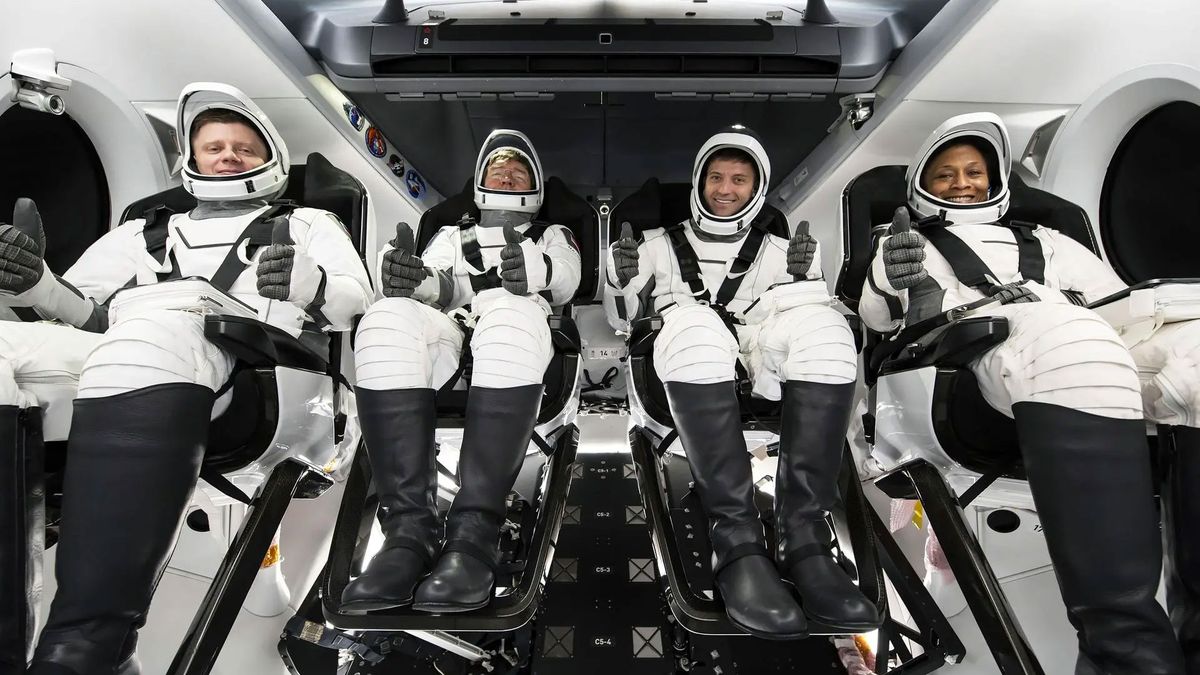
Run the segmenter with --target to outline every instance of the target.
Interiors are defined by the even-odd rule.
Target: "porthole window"
[[[62,274],[77,260],[84,250],[107,230],[111,216],[108,185],[102,164],[92,143],[79,125],[66,114],[59,116],[27,110],[14,105],[0,115],[0,222],[10,222],[15,200],[20,197],[31,197],[39,207],[47,237],[46,261],[53,271]]]
[[[1200,129],[1200,106],[1190,102],[1176,101],[1157,108],[1137,122],[1118,146],[1108,167],[1100,202],[1100,228],[1106,253],[1117,272],[1128,282],[1167,277],[1200,277],[1200,210]]]

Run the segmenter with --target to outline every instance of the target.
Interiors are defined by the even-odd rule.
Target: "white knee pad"
[[[111,396],[161,384],[176,383],[200,384],[216,391],[227,381],[233,370],[234,358],[204,338],[204,316],[182,311],[156,310],[133,316],[111,327],[104,335],[84,364],[79,382],[78,398],[91,398]],[[213,410],[223,409],[225,402]]]
[[[1011,335],[1003,344],[986,353],[971,366],[986,401],[1010,417],[1012,403],[1024,401],[1047,403],[1107,417],[1122,419],[1141,419],[1143,415],[1139,381],[1133,359],[1113,329],[1096,314],[1086,308],[1062,304],[1029,303],[1003,306],[994,311],[1009,318]]]
[[[855,381],[857,374],[857,357],[853,334],[841,313],[826,305],[802,305],[773,316],[763,328],[759,342],[764,369],[783,381],[791,380],[830,384],[842,384]]]
[[[371,305],[361,321],[356,335],[355,364],[357,386],[374,390],[426,388],[438,388],[456,371],[462,348],[462,331],[454,321],[436,309],[409,298],[383,298]]]
[[[528,298],[506,293],[487,302],[478,318],[471,341],[473,360],[471,385],[489,388],[509,388],[542,383],[553,353],[551,337],[546,312],[541,306]]]
[[[735,380],[735,366],[739,353],[738,341],[716,312],[706,305],[691,305],[670,310],[663,318],[664,324],[654,344],[654,360],[656,372],[661,381],[704,384]]]

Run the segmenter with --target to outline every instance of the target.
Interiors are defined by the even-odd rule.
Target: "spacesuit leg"
[[[1109,673],[1183,673],[1182,659],[1167,616],[1155,598],[1161,572],[1162,554],[1136,367],[1114,331],[1090,310],[1068,305],[1031,303],[1005,306],[997,311],[1010,319],[1010,335],[1006,342],[986,353],[972,367],[984,395],[991,404],[1014,417],[1025,469],[1071,622],[1078,632],[1080,652],[1075,673],[1082,675]]]
[[[748,632],[761,637],[781,639],[804,636],[807,626],[803,612],[771,563],[758,510],[755,505],[750,463],[740,425],[740,410],[734,383],[735,364],[739,352],[738,343],[715,311],[705,306],[686,306],[668,312],[654,348],[654,366],[664,384],[675,425],[688,458],[697,491],[710,524],[710,536],[715,558],[713,566],[715,582],[731,621]]]
[[[437,506],[437,468],[435,452],[436,390],[456,371],[463,339],[462,331],[447,315],[409,298],[383,298],[370,307],[358,327],[355,350],[358,411],[379,503],[379,518],[386,541],[365,571],[349,584],[342,595],[342,608],[351,611],[372,611],[411,604],[416,583],[430,571],[440,540]]]
[[[1188,675],[1200,675],[1200,536],[1196,530],[1200,519],[1200,320],[1167,324],[1147,340],[1130,350],[1142,378],[1142,392],[1147,417],[1160,424],[1160,433],[1163,479],[1162,491],[1163,539],[1166,557],[1167,605],[1183,653]]]
[[[447,516],[445,544],[431,574],[416,590],[415,610],[445,612],[466,611],[487,605],[492,596],[500,530],[506,516],[506,499],[523,464],[540,409],[545,371],[552,357],[552,343],[545,310],[529,298],[499,292],[476,303],[479,316],[471,341],[474,363],[466,413],[466,422],[458,467],[459,490]]]
[[[832,534],[825,517],[837,500],[837,480],[854,397],[857,360],[853,336],[845,319],[839,312],[825,305],[804,305],[770,317],[762,327],[759,343],[762,354],[763,378],[772,377],[784,382],[779,459],[775,488],[776,564],[798,590],[807,617],[849,631],[867,631],[879,625],[879,614],[832,556]]]
[[[100,336],[71,327],[47,323],[0,322],[0,519],[0,590],[0,673],[23,672],[34,636],[41,595],[44,524],[44,504],[40,486],[44,477],[43,440],[45,426],[52,427],[57,438],[64,438],[70,423],[70,408],[83,362]]]
[[[203,317],[183,312],[159,311],[132,318],[111,327],[84,364],[70,433],[63,502],[61,536],[56,564],[57,591],[29,673],[36,675],[84,675],[137,672],[135,642],[200,470],[216,391],[232,374],[233,358],[203,338]]]

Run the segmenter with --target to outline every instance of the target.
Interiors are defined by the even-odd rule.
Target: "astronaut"
[[[883,239],[864,284],[859,311],[867,325],[884,332],[989,296],[1000,304],[982,311],[1009,319],[1010,337],[969,364],[984,397],[996,409],[1014,419],[1024,464],[1071,623],[1078,630],[1080,649],[1076,673],[1182,673],[1183,667],[1168,619],[1155,599],[1162,563],[1143,416],[1159,423],[1195,425],[1200,371],[1196,367],[1200,332],[1194,322],[1169,325],[1130,353],[1112,327],[1081,303],[1094,301],[1126,287],[1107,265],[1080,244],[1053,229],[1000,221],[1009,205],[1010,146],[1002,120],[987,112],[952,117],[929,136],[908,171],[908,207],[919,220],[911,231],[908,210],[898,210],[891,235]]]
[[[817,243],[802,226],[790,241],[768,233],[758,217],[770,182],[770,162],[760,141],[750,130],[738,125],[715,134],[702,145],[694,163],[690,221],[644,232],[639,242],[627,225],[611,251],[606,302],[610,324],[620,330],[625,321],[660,313],[664,323],[652,356],[710,524],[715,580],[731,621],[754,635],[778,639],[804,636],[808,617],[849,630],[867,630],[877,625],[878,611],[861,593],[831,556],[831,534],[824,517],[836,500],[836,481],[854,393],[857,359],[853,336],[844,317],[834,307],[821,273]],[[741,431],[736,384],[738,369],[746,368],[756,396],[784,401],[775,503],[777,542],[773,568],[753,495],[750,460]],[[781,579],[781,573],[799,590],[802,609]]]
[[[545,176],[530,140],[517,131],[499,130],[490,133],[479,152],[474,179],[475,202],[480,210],[480,222],[447,227],[436,233],[421,257],[413,255],[413,235],[407,225],[399,224],[396,238],[381,256],[382,295],[369,309],[358,328],[355,348],[358,410],[380,503],[379,518],[386,542],[364,572],[347,586],[341,599],[344,610],[359,612],[409,605],[420,611],[461,612],[483,607],[492,599],[500,529],[506,516],[506,498],[523,463],[542,401],[544,373],[553,355],[547,315],[573,298],[581,278],[581,254],[568,228],[531,220],[541,207]],[[446,519],[444,545],[438,524],[435,443],[435,392],[456,382],[466,344],[474,357],[458,468],[459,490]]]
[[[58,590],[28,672],[40,675],[83,675],[139,672],[135,651],[137,636],[199,472],[211,420],[228,406],[234,357],[205,339],[202,314],[174,309],[133,309],[106,330],[106,304],[120,288],[197,275],[255,308],[263,320],[297,336],[304,329],[345,330],[367,308],[371,295],[370,280],[344,228],[330,212],[268,202],[283,191],[289,171],[288,151],[274,126],[241,91],[224,84],[198,83],[185,86],[178,103],[177,132],[183,157],[183,185],[200,202],[192,211],[155,223],[133,219],[106,233],[58,280],[40,259],[45,243],[13,226],[0,227],[5,303],[61,324],[0,322],[0,386],[6,394],[4,416],[22,407],[47,404],[42,395],[60,397],[78,385],[70,427],[56,571]],[[61,375],[53,388],[31,386],[42,372]],[[62,398],[49,400],[49,415]]]

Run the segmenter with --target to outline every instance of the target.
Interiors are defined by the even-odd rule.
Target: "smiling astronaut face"
[[[989,197],[990,179],[987,162],[983,154],[973,145],[965,142],[952,145],[939,152],[924,168],[922,174],[922,187],[933,196],[944,201],[957,204],[972,204],[982,202]]]

